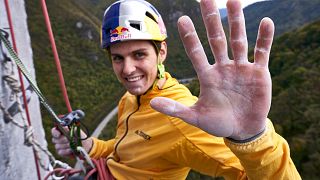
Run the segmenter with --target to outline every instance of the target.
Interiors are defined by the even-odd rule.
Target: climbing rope
[[[1,100],[0,103],[0,108],[4,116],[5,123],[11,123],[16,126],[24,130],[24,134],[25,140],[24,145],[32,147],[35,154],[35,159],[40,162],[40,165],[44,170],[49,171],[53,179],[61,179],[65,176],[60,177],[54,175],[55,172],[51,173],[54,166],[55,167],[63,164],[58,162],[50,152],[45,148],[40,145],[40,143],[35,140],[33,135],[34,131],[32,126],[28,122],[24,115],[23,107],[27,108],[26,104],[22,104],[20,99],[21,89],[21,85],[15,76],[14,71],[14,66],[12,61],[8,59],[2,62],[2,66],[4,70],[3,75],[3,79],[11,90],[10,101],[14,103],[17,109],[18,109],[16,113],[10,113],[5,107]],[[21,71],[26,77],[30,84],[30,85],[39,97],[40,100],[54,115],[55,113],[50,106],[49,106],[41,92],[37,86],[31,78],[31,76],[15,52],[12,48],[9,41],[6,39],[4,31],[0,28],[0,42],[4,44],[8,51],[10,55],[15,61]],[[80,135],[74,135],[70,136],[63,128],[63,126],[70,126],[81,119],[85,114],[81,111],[77,110],[70,113],[64,117],[60,118],[56,115],[59,120],[57,127],[68,137],[70,142],[75,142],[69,145],[76,148],[77,146],[75,143],[81,143]],[[41,157],[39,152],[41,151],[47,155],[49,159],[49,164],[47,165]],[[22,123],[15,120],[13,116],[17,114],[21,114]],[[72,171],[66,171],[62,174],[66,176],[66,173],[75,173],[79,171],[74,170]],[[64,165],[59,169],[73,169],[69,166]],[[72,128],[72,132],[73,131],[79,132],[76,128]],[[40,174],[37,178],[40,179]]]
[[[18,112],[21,116],[23,120],[22,124],[14,120],[13,116],[7,111],[2,102],[1,101],[0,108],[4,115],[5,122],[12,122],[16,126],[24,130],[25,138],[25,145],[32,146],[34,152],[38,175],[38,179],[40,180],[40,174],[38,166],[38,161],[40,162],[40,166],[44,169],[48,171],[50,170],[50,166],[56,166],[56,160],[49,151],[41,146],[33,137],[33,128],[23,115],[23,110],[22,105],[20,101],[19,93],[24,92],[24,87],[22,92],[21,89],[22,80],[20,80],[20,85],[18,80],[14,76],[14,70],[9,68],[7,64],[9,62],[13,62],[6,60],[8,61],[3,61],[3,69],[8,70],[4,74],[3,79],[7,84],[11,90],[10,100],[14,100],[18,108]],[[66,126],[74,124],[72,117],[68,116],[68,121],[61,120],[55,113],[46,101],[40,90],[35,83],[31,76],[11,45],[6,36],[7,34],[4,30],[0,29],[0,37],[1,43],[3,43],[10,55],[18,66],[19,67],[18,71],[23,73],[30,84],[30,85],[39,97],[40,101],[53,116],[58,120],[59,125],[57,126],[60,130],[65,136],[70,138],[68,134],[64,131],[62,126]],[[42,151],[49,157],[50,163],[47,167],[43,162],[40,155],[39,156],[39,151]],[[73,143],[79,143],[79,139],[77,135],[72,138],[77,140],[76,142],[70,139],[70,143],[73,147],[77,146]],[[25,104],[24,108],[27,110],[27,103],[23,103]],[[14,67],[13,63],[10,67]],[[80,133],[80,129],[76,131]],[[78,120],[84,116],[82,115]],[[53,179],[59,179],[58,177]],[[26,100],[26,96],[24,95],[24,96]],[[27,102],[27,100],[23,101]],[[72,120],[69,119],[72,118]]]
[[[17,50],[14,31],[11,15],[9,4],[8,0],[5,0],[5,7],[7,15],[7,19],[9,24],[10,29],[11,37],[13,44],[14,49],[17,53]],[[27,104],[27,100],[26,95],[24,89],[23,77],[20,70],[18,68],[19,79],[21,83],[20,85],[21,85],[20,87],[22,91],[23,103],[24,101],[25,107],[25,111],[28,124],[29,125],[31,125],[31,122],[28,108]],[[35,159],[37,159],[37,155],[35,151],[33,151],[35,161],[37,176],[38,176],[38,180],[40,180],[40,171],[38,161]]]
[[[79,143],[78,138],[76,142],[75,142],[69,137],[68,133],[64,130],[62,126],[71,126],[75,125],[74,129],[78,129],[79,127],[79,123],[80,119],[85,115],[74,114],[73,112],[74,117],[70,120],[71,119],[66,119],[64,120],[58,117],[58,116],[53,109],[49,104],[44,96],[33,79],[32,79],[31,75],[27,70],[25,66],[17,55],[15,51],[13,49],[9,41],[5,38],[4,34],[4,30],[0,29],[0,39],[3,43],[7,49],[10,55],[17,65],[22,73],[28,81],[35,92],[38,96],[40,101],[42,104],[48,111],[52,116],[56,122],[60,131],[69,139],[73,146],[77,145]],[[77,136],[80,137],[79,130],[75,130],[77,131]],[[75,111],[78,112],[80,111]]]
[[[54,57],[58,74],[59,78],[60,87],[63,94],[63,97],[67,108],[69,113],[73,111],[72,110],[68,96],[67,92],[63,75],[59,57],[55,42],[53,32],[51,26],[50,20],[45,0],[41,0],[41,4],[43,15],[45,20],[46,26],[48,33],[49,39],[51,44],[52,50]]]
[[[8,68],[12,67],[12,66],[10,61],[3,61],[2,65],[3,65],[5,71],[3,73],[3,79],[9,87],[11,90],[11,94],[9,99],[11,102],[15,102],[15,104],[19,114],[21,115],[22,123],[15,120],[12,113],[8,112],[1,100],[0,103],[0,108],[3,113],[5,122],[7,123],[11,123],[17,127],[18,127],[24,130],[24,138],[25,136],[24,144],[30,147],[31,145],[36,155],[36,159],[40,162],[40,166],[45,170],[49,170],[49,168],[46,164],[42,158],[41,160],[40,151],[41,151],[46,154],[51,162],[55,162],[55,159],[51,153],[45,148],[41,146],[39,142],[34,139],[33,128],[28,122],[23,112],[24,112],[22,104],[20,98],[20,93],[21,93],[19,81],[15,78],[13,69]],[[11,65],[8,67],[8,63],[9,64]]]
[[[101,159],[103,158],[97,160],[93,159],[92,161],[95,167],[96,168],[92,168],[83,178],[85,180],[93,179],[100,180],[114,180],[114,179],[108,170],[105,166],[105,159]],[[63,177],[60,179],[66,180],[71,176],[79,174],[81,171],[82,170],[73,169],[69,167],[65,167],[63,168],[56,168],[51,171],[45,176],[44,180],[47,180],[50,176],[54,176],[58,179],[60,177]],[[58,174],[59,177],[57,177]]]
[[[0,100],[0,108],[2,111],[4,115],[6,120],[8,120],[7,124],[8,123],[10,122],[14,125],[24,130],[24,138],[25,136],[24,144],[30,147],[31,145],[33,149],[36,154],[36,157],[39,162],[40,162],[40,166],[44,169],[48,171],[49,169],[48,165],[47,165],[41,157],[40,155],[40,151],[41,151],[46,154],[49,158],[50,162],[55,162],[55,159],[53,155],[45,148],[41,146],[39,142],[34,139],[34,132],[33,127],[28,125],[27,122],[26,118],[24,117],[22,112],[23,112],[21,104],[18,99],[16,102],[19,102],[18,108],[21,115],[21,119],[23,120],[23,123],[17,122],[10,114],[6,109]]]
[[[77,110],[72,112],[60,118],[54,111],[48,103],[33,79],[32,79],[30,74],[15,52],[12,48],[9,41],[4,37],[3,30],[0,29],[0,39],[3,43],[7,49],[10,55],[16,63],[21,71],[25,76],[28,81],[29,81],[30,85],[38,96],[40,101],[49,112],[54,118],[60,131],[68,138],[71,147],[76,157],[81,155],[86,161],[90,165],[89,169],[90,169],[85,178],[86,179],[96,174],[99,179],[107,179],[103,176],[106,174],[110,175],[110,173],[106,173],[105,160],[103,159],[99,160],[91,160],[90,158],[84,150],[81,151],[81,146],[78,146],[81,144],[80,129],[80,120],[84,115],[83,111]],[[49,151],[47,151],[38,144],[32,137],[33,132],[32,128],[26,126],[25,124],[21,125],[14,120],[6,110],[1,103],[1,109],[5,115],[5,119],[14,123],[19,127],[24,128],[25,132],[26,144],[34,147],[34,148],[37,153],[39,149],[45,152],[49,157],[52,166],[55,167],[56,165],[56,161]],[[51,178],[51,175],[57,173],[62,176],[57,177],[55,174],[53,177],[55,179],[61,179],[80,172],[82,170],[78,170],[70,168],[57,168],[49,172]],[[8,86],[18,92],[17,84],[18,80],[13,80],[13,78],[8,75],[5,75],[7,82]],[[68,126],[70,130],[70,135],[64,130],[63,126]],[[17,103],[20,104],[20,108],[19,112],[22,112],[22,107],[20,102]],[[45,166],[41,163],[41,167],[45,168]],[[39,157],[37,154],[37,160]],[[93,161],[94,163],[90,162]]]
[[[11,45],[7,38],[5,38],[5,31],[0,29],[0,38],[15,63],[18,67],[20,82],[20,87],[17,80],[7,73],[3,78],[4,80],[12,91],[10,97],[11,99],[15,99],[18,106],[18,113],[22,115],[23,122],[22,124],[14,120],[13,116],[5,108],[0,100],[0,108],[4,115],[6,123],[11,122],[16,126],[24,130],[25,138],[25,145],[32,146],[36,159],[40,162],[40,166],[44,169],[50,171],[46,178],[52,177],[54,179],[68,179],[68,177],[73,175],[78,174],[82,171],[86,174],[86,170],[81,170],[73,169],[68,165],[56,160],[49,151],[41,146],[33,137],[33,129],[30,123],[30,119],[28,111],[26,95],[21,73],[25,76],[33,90],[38,96],[41,103],[48,111],[55,121],[59,130],[66,136],[70,143],[70,146],[74,153],[77,159],[85,159],[89,166],[89,170],[85,177],[85,179],[95,176],[96,179],[105,180],[114,178],[112,176],[105,167],[105,160],[103,159],[95,160],[90,158],[85,150],[81,147],[81,143],[80,128],[80,119],[85,115],[81,110],[72,111],[70,103],[67,94],[59,58],[54,40],[45,0],[41,0],[43,13],[45,18],[47,28],[58,72],[60,85],[69,114],[63,117],[58,116],[47,102],[37,85],[16,53],[14,36],[13,39],[14,49]],[[44,152],[49,157],[50,163],[47,167],[40,158],[40,151]],[[22,90],[24,106],[26,111],[27,121],[23,114],[23,106],[18,95]],[[8,18],[11,19],[9,8],[6,0]],[[64,129],[65,125],[69,127],[69,135]],[[11,24],[10,30],[13,37],[13,29]],[[40,174],[37,166],[38,178],[40,180]],[[60,168],[56,168],[56,166],[60,166]],[[9,24],[12,22],[9,19]],[[57,173],[60,176],[56,176]]]

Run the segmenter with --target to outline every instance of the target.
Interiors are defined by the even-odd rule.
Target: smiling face
[[[141,95],[145,93],[153,84],[157,76],[157,55],[154,46],[151,41],[125,41],[114,44],[110,46],[110,52],[112,61],[113,69],[116,75],[119,80],[130,93],[134,95]],[[160,59],[162,62],[165,58],[166,52],[166,45],[165,47],[165,52],[162,43],[160,51]]]

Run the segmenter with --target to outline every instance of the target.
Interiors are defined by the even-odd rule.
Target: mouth
[[[138,81],[143,78],[143,75],[138,76],[130,77],[124,78],[129,82],[134,82]]]

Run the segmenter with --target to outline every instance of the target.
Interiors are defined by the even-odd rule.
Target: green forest
[[[254,44],[259,21],[264,16],[269,16],[274,20],[276,27],[276,34],[271,53],[269,66],[273,83],[273,90],[272,105],[269,115],[275,126],[277,132],[287,140],[291,149],[291,155],[303,179],[318,179],[320,174],[318,170],[320,166],[320,134],[318,130],[320,126],[320,56],[320,2],[316,0],[273,0],[254,4],[244,9],[250,47]],[[116,106],[119,99],[125,91],[113,74],[111,64],[104,51],[100,49],[99,39],[102,14],[106,6],[114,1],[108,0],[104,1],[94,0],[73,0],[67,1],[57,0],[47,2],[48,9],[68,92],[72,108],[85,110],[86,116],[83,122],[88,128],[91,133],[99,122]],[[57,113],[62,115],[67,112],[60,89],[54,60],[39,1],[26,0],[28,23],[31,39],[38,85]],[[166,68],[176,78],[187,78],[196,76],[191,64],[186,55],[177,32],[176,21],[179,16],[186,14],[192,18],[210,60],[214,61],[209,49],[203,24],[199,15],[200,11],[197,2],[193,0],[160,1],[150,0],[158,9],[163,16],[169,33],[168,43],[169,47],[169,53]],[[50,151],[55,153],[51,143],[50,130],[53,126],[53,122],[46,110],[42,108],[43,121]],[[100,137],[108,139],[114,135],[116,120],[112,120]],[[188,85],[193,94],[198,95],[199,91],[198,81],[194,81]],[[213,179],[196,173],[190,173],[188,179]],[[251,47],[249,53],[252,59],[253,51]],[[227,22],[224,18],[225,29],[227,29]]]

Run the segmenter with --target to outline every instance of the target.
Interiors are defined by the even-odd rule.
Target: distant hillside
[[[264,17],[270,17],[274,21],[276,28],[275,35],[277,36],[302,26],[306,24],[320,19],[320,0],[269,0],[255,3],[246,7],[244,10],[246,21],[247,33],[250,44],[253,45],[256,39],[257,31],[260,21]]]
[[[320,175],[318,168],[320,167],[320,142],[319,144],[320,135],[319,131],[320,127],[319,119],[320,119],[320,34],[320,20],[298,30],[282,35],[276,40],[272,49],[270,67],[273,80],[273,98],[270,118],[277,124],[276,129],[288,139],[291,146],[292,154],[297,165],[304,178],[302,179],[317,179]]]

